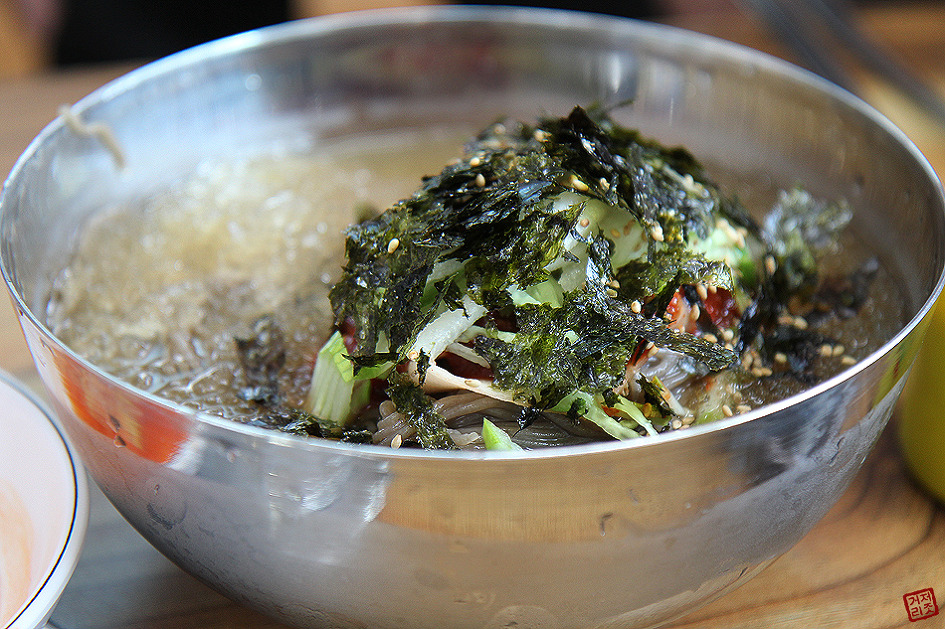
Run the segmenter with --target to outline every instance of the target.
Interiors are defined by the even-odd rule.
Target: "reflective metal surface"
[[[886,423],[920,342],[930,305],[941,290],[945,251],[945,214],[940,186],[924,160],[902,135],[861,102],[807,73],[743,49],[674,29],[617,19],[540,11],[442,7],[351,15],[285,25],[224,40],[149,65],[95,92],[72,109],[85,123],[108,122],[128,161],[120,171],[103,143],[55,121],[32,143],[8,179],[1,202],[2,267],[39,372],[94,479],[127,519],[171,560],[236,599],[301,627],[572,627],[652,627],[703,604],[754,575],[803,536],[843,492]],[[249,153],[276,142],[305,148],[325,138],[440,125],[470,130],[505,114],[525,118],[596,101],[615,102],[633,100],[617,117],[667,142],[684,143],[699,156],[747,179],[762,177],[785,187],[800,179],[816,194],[849,198],[857,234],[900,276],[907,323],[896,337],[862,363],[800,396],[717,424],[630,443],[609,443],[514,455],[426,453],[305,440],[194,414],[120,384],[64,347],[42,324],[52,276],[66,263],[74,237],[87,216],[115,198],[139,196],[167,186],[206,158]]]

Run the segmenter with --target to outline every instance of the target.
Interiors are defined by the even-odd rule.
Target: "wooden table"
[[[839,503],[799,544],[751,582],[671,626],[677,629],[746,629],[856,627],[869,629],[945,627],[945,613],[912,624],[907,617],[903,594],[932,587],[945,605],[945,510],[910,482],[896,446],[895,431],[888,428],[866,465]],[[179,627],[259,629],[282,626],[215,593],[171,564],[137,534],[93,486],[90,526],[79,564],[52,618],[63,629],[171,629]],[[129,68],[110,67],[53,74],[0,84],[0,173],[6,173],[30,139],[54,116],[59,105],[72,102]],[[874,9],[863,17],[867,27],[941,88],[945,86],[945,7],[911,4],[906,8]],[[945,133],[878,86],[871,86],[868,96],[913,137],[941,173],[945,172]],[[11,308],[0,308],[0,367],[38,390],[40,386]],[[684,25],[783,54],[754,24],[709,17]]]

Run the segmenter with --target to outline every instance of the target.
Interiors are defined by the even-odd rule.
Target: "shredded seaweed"
[[[753,347],[765,361],[782,349],[790,358],[790,371],[805,375],[816,336],[779,329],[779,318],[793,296],[812,296],[818,281],[817,260],[850,218],[845,205],[819,202],[799,188],[785,193],[764,225],[758,225],[735,198],[724,195],[689,151],[679,147],[666,147],[616,123],[604,107],[575,108],[563,118],[544,117],[534,124],[506,121],[489,126],[468,144],[463,159],[424,179],[420,190],[383,213],[353,226],[346,233],[346,262],[342,278],[329,294],[337,322],[354,321],[355,348],[350,357],[356,370],[389,368],[388,396],[417,431],[417,442],[427,448],[453,448],[442,418],[422,387],[443,348],[462,341],[488,365],[493,385],[524,406],[519,425],[527,426],[546,409],[591,413],[612,436],[635,436],[625,426],[653,434],[648,420],[616,392],[627,388],[630,368],[652,346],[679,353],[702,375],[736,366],[739,356]],[[719,340],[720,327],[699,292],[707,288],[736,296],[745,307],[740,315],[734,343]],[[679,415],[681,407],[659,382],[640,376],[641,395],[664,418]],[[863,293],[864,275],[850,278],[850,286],[821,296],[855,306]],[[700,311],[695,334],[685,321],[673,326],[670,305],[681,300]],[[611,418],[591,403],[625,409],[623,417]],[[389,370],[396,364],[409,364],[413,369]],[[412,381],[403,371],[418,374]]]

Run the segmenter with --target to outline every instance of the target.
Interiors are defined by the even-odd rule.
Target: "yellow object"
[[[919,352],[901,400],[898,426],[903,452],[908,465],[916,479],[941,501],[945,501],[945,295],[937,301],[922,347]]]

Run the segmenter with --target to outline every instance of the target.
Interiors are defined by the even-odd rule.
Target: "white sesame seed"
[[[571,187],[580,192],[585,192],[589,189],[586,183],[584,182],[576,176],[572,174],[570,180]]]
[[[607,295],[611,297],[615,297],[618,295],[617,291],[611,288],[607,288],[605,291]]]
[[[838,344],[833,347],[833,356],[839,356],[843,355],[845,351],[845,347],[841,344]]]
[[[465,379],[464,382],[466,386],[473,388],[475,388],[479,386],[479,381],[474,379]]]
[[[827,344],[823,344],[819,349],[820,355],[827,357],[832,356],[833,352],[832,347]]]
[[[533,135],[534,139],[540,142],[544,142],[548,137],[547,133],[540,129],[536,129]]]
[[[683,425],[682,421],[679,419],[673,419],[671,422],[671,427],[674,429],[680,429]]]
[[[705,301],[708,297],[708,291],[704,283],[696,283],[696,291],[701,300]]]
[[[703,337],[707,342],[714,343],[718,343],[718,339],[714,334],[710,333],[706,333]]]
[[[701,315],[701,310],[698,304],[696,304],[691,307],[690,314],[691,319],[695,321],[699,319]]]
[[[392,254],[396,251],[400,244],[399,239],[395,237],[390,240],[388,244],[387,249],[388,254]]]
[[[764,260],[765,268],[769,275],[773,275],[776,270],[776,261],[771,255],[767,255]]]
[[[642,307],[641,303],[637,300],[635,300],[631,302],[630,307],[631,311],[637,314],[641,313]]]
[[[741,404],[736,407],[736,412],[740,414],[749,412],[752,408],[748,405],[744,404]]]
[[[403,439],[401,434],[395,434],[391,441],[391,448],[395,449],[399,448],[402,444]]]
[[[582,218],[579,222],[580,227],[585,227],[589,226],[590,222],[588,218]]]
[[[606,178],[602,177],[599,180],[599,182],[601,187],[605,192],[609,190],[610,186],[610,184]]]
[[[474,157],[470,159],[469,164],[472,167],[476,167],[478,166],[482,163],[480,157],[476,156],[474,156]]]
[[[781,352],[776,352],[774,355],[774,361],[780,364],[783,364],[787,362],[787,356],[785,353]]]
[[[734,337],[734,332],[730,329],[723,329],[721,333],[723,339],[727,342],[731,342]]]
[[[479,187],[484,187],[486,184],[486,180],[483,174],[479,172],[476,176],[475,181],[475,185]]]
[[[857,362],[855,358],[849,355],[843,355],[840,361],[842,365],[849,366],[853,365]]]
[[[808,323],[806,319],[802,316],[798,316],[794,318],[793,326],[800,330],[806,330],[808,327]]]
[[[655,241],[660,242],[664,242],[664,234],[661,225],[655,225],[651,231],[651,236]]]
[[[734,415],[731,408],[727,404],[723,404],[721,408],[721,409],[723,413],[726,417],[730,417]]]

